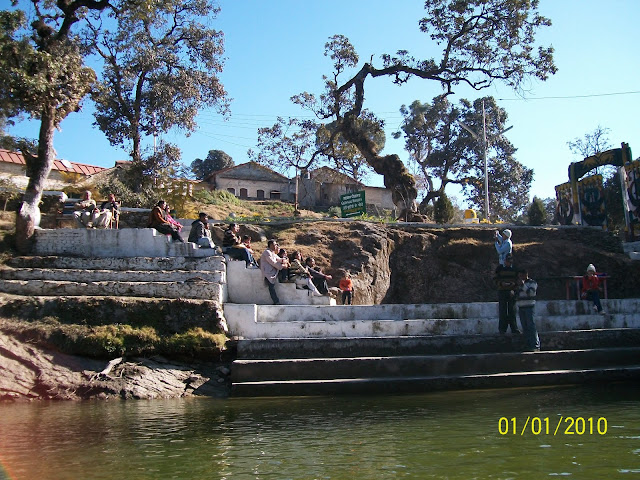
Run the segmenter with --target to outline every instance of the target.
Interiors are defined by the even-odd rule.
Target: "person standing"
[[[505,264],[497,267],[495,271],[494,282],[498,290],[499,316],[499,333],[506,333],[508,326],[513,334],[517,334],[521,333],[517,327],[515,309],[515,292],[517,285],[517,272],[513,265],[512,254],[505,255]]]
[[[510,229],[504,229],[501,235],[499,231],[495,231],[494,237],[495,241],[495,247],[498,254],[499,261],[500,265],[504,266],[505,262],[505,257],[512,254],[512,243],[511,239],[512,233]]]
[[[345,304],[352,305],[353,287],[353,283],[349,272],[345,272],[344,276],[339,283],[339,287],[342,292],[342,304],[345,305]]]
[[[521,325],[526,344],[529,351],[540,351],[540,342],[534,318],[535,302],[537,287],[537,283],[533,279],[529,278],[527,269],[520,269],[518,272],[518,287],[516,293],[516,303],[518,310]]]
[[[278,256],[277,254],[279,245],[275,239],[270,239],[267,244],[267,248],[262,254],[260,260],[260,269],[264,278],[264,281],[268,288],[270,296],[274,305],[279,305],[280,301],[275,290],[275,282],[279,271],[289,266],[289,264],[287,260]]]

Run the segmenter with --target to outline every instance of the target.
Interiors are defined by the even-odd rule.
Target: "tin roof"
[[[66,172],[77,173],[86,176],[88,176],[107,170],[107,168],[92,165],[82,164],[65,160],[55,159],[51,170]],[[0,162],[5,163],[10,163],[22,165],[26,165],[26,162],[22,154],[18,152],[14,152],[0,148]]]

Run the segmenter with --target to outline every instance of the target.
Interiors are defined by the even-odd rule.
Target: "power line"
[[[533,97],[527,98],[500,98],[497,100],[504,101],[520,101],[537,100],[560,99],[568,99],[589,98],[596,97],[613,96],[624,95],[639,94],[640,91],[629,91],[627,92],[618,92],[604,93],[594,94],[580,95],[558,96]]]

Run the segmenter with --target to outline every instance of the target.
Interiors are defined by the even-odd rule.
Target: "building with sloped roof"
[[[213,172],[203,179],[201,183],[211,190],[225,190],[242,199],[261,200],[274,200],[293,201],[293,193],[291,189],[291,180],[269,168],[252,161]]]
[[[45,190],[61,190],[72,183],[76,183],[108,169],[103,167],[72,162],[66,160],[56,159],[53,164],[51,171],[45,184]],[[27,186],[29,179],[26,174],[26,162],[24,157],[21,153],[0,149],[0,178],[10,180],[17,186],[24,189]]]

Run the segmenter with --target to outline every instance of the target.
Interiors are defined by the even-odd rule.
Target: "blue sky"
[[[248,161],[246,151],[255,146],[258,127],[272,126],[277,116],[309,116],[289,101],[290,96],[305,91],[321,93],[323,74],[331,73],[331,63],[323,54],[325,41],[333,34],[347,35],[364,62],[372,56],[379,66],[379,55],[405,49],[416,55],[438,55],[427,36],[419,32],[418,21],[424,13],[422,1],[355,0],[295,1],[220,0],[221,12],[213,25],[225,33],[227,63],[221,78],[232,99],[231,116],[227,122],[212,111],[201,111],[198,130],[188,137],[182,132],[172,132],[163,138],[182,148],[184,163],[189,164],[196,158],[204,158],[210,149],[220,149],[232,156],[236,164]],[[525,99],[518,97],[511,89],[499,85],[479,92],[459,86],[450,101],[493,95],[510,116],[507,125],[514,126],[506,135],[518,150],[515,158],[535,171],[531,194],[544,198],[554,196],[554,186],[566,181],[569,162],[580,160],[568,150],[567,142],[592,131],[599,125],[610,129],[609,139],[614,148],[624,141],[630,144],[636,159],[640,154],[640,135],[637,118],[640,107],[640,60],[635,32],[640,14],[640,2],[633,0],[541,0],[539,12],[552,20],[553,25],[542,30],[538,38],[541,45],[553,45],[558,73],[546,82],[531,81]],[[111,167],[116,160],[129,158],[126,151],[110,146],[103,134],[94,127],[91,104],[87,100],[81,113],[69,115],[53,142],[60,159]],[[399,107],[418,99],[425,103],[441,92],[439,85],[428,81],[414,80],[399,88],[385,78],[367,80],[365,106],[386,121],[388,138],[384,153],[397,153],[404,159],[408,158],[401,141],[390,138],[401,122]],[[8,131],[18,135],[37,137],[37,125],[26,122]],[[382,186],[381,177],[373,175],[367,183]],[[8,0],[0,0],[1,8],[7,8]]]

